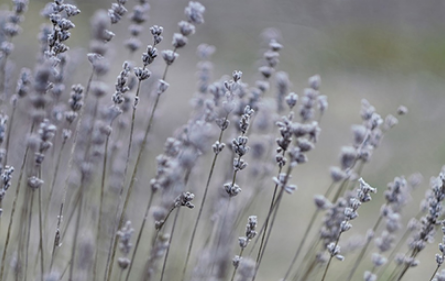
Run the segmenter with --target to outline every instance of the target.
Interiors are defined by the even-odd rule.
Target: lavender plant
[[[0,280],[94,280],[116,281],[127,280],[188,280],[241,281],[270,280],[271,276],[285,280],[332,280],[399,281],[407,278],[421,260],[433,264],[429,280],[444,280],[445,241],[443,236],[435,258],[418,257],[433,242],[438,228],[445,236],[445,224],[442,203],[445,198],[445,171],[432,180],[418,214],[405,226],[412,193],[420,186],[421,176],[397,177],[388,185],[381,210],[370,202],[372,193],[381,192],[377,179],[370,178],[363,170],[370,162],[383,139],[400,121],[390,113],[384,119],[367,99],[363,99],[359,111],[362,123],[351,125],[352,143],[342,146],[338,163],[324,175],[332,181],[325,193],[314,197],[315,212],[294,213],[284,229],[280,228],[285,215],[286,202],[304,202],[300,191],[310,189],[300,180],[308,176],[302,172],[312,156],[324,135],[322,122],[329,116],[327,96],[321,92],[321,76],[312,75],[303,90],[293,86],[294,74],[283,71],[278,61],[286,56],[286,46],[278,33],[267,30],[254,81],[249,85],[249,66],[240,63],[232,73],[215,79],[213,71],[220,66],[210,60],[217,47],[201,43],[197,49],[197,58],[187,57],[193,33],[205,30],[204,17],[207,7],[191,0],[184,9],[184,19],[177,22],[177,32],[150,20],[152,10],[147,0],[132,1],[119,0],[92,13],[90,42],[79,51],[69,48],[81,11],[77,6],[62,0],[49,1],[40,13],[42,20],[34,61],[28,61],[16,71],[13,66],[19,55],[13,45],[20,37],[25,17],[35,21],[34,11],[27,0],[13,0],[6,3],[0,18]],[[183,104],[177,113],[167,106],[182,98],[175,92],[189,82],[168,71],[184,58],[197,61],[197,89],[189,105]],[[276,269],[265,260],[274,259],[283,236],[292,236],[293,245],[283,245],[292,256],[285,268]],[[358,213],[374,208],[373,220],[360,220]],[[367,233],[352,227],[352,220],[369,228]],[[358,243],[348,241],[352,232],[363,235]],[[397,116],[407,115],[408,109],[401,105],[396,111]],[[174,130],[169,122],[175,117],[182,125]],[[291,224],[304,231],[302,235],[291,233]],[[167,33],[173,37],[170,43],[163,40]],[[300,219],[310,217],[307,226]]]

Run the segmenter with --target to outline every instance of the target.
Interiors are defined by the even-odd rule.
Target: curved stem
[[[161,231],[171,214],[176,208],[174,205],[169,211],[165,217],[160,223],[157,228],[152,240],[152,246],[153,248],[155,244],[158,237],[161,232]]]

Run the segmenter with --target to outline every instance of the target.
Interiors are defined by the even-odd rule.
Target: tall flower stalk
[[[204,22],[203,15],[205,8],[199,2],[190,2],[188,6],[185,9],[185,14],[188,20],[179,22],[179,27],[180,33],[175,33],[173,37],[173,50],[164,50],[162,53],[162,57],[166,64],[162,77],[158,82],[157,88],[155,92],[155,100],[151,110],[150,116],[144,134],[143,140],[140,147],[133,170],[131,174],[130,183],[123,204],[121,208],[118,207],[117,224],[118,226],[122,224],[123,216],[127,209],[128,205],[135,183],[139,165],[145,150],[148,136],[150,132],[161,95],[168,89],[169,85],[166,81],[167,74],[170,64],[171,66],[179,55],[175,52],[186,45],[188,41],[187,37],[195,32],[195,24],[200,24]],[[116,242],[112,242],[113,246],[111,252],[112,252],[111,256],[107,262],[106,271],[107,281],[111,274],[113,265],[114,255],[117,244]],[[150,29],[156,45],[162,41],[162,27],[155,26]],[[143,55],[143,58],[152,59],[157,56],[156,48],[148,46],[147,56]],[[149,200],[149,205],[153,201]],[[129,274],[131,270],[129,270],[127,274]],[[149,209],[151,205],[146,208]]]

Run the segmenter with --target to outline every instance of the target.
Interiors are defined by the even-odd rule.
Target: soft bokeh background
[[[161,105],[164,112],[175,112],[170,117],[158,120],[155,141],[161,143],[185,120],[190,108],[187,102],[195,92],[196,48],[200,43],[216,45],[214,77],[218,78],[236,69],[244,72],[243,81],[253,83],[257,77],[256,63],[261,54],[261,34],[265,28],[273,27],[281,32],[283,48],[278,69],[287,71],[293,84],[292,90],[299,94],[306,85],[307,77],[320,73],[322,80],[321,91],[329,97],[329,108],[322,122],[322,134],[316,150],[310,154],[310,162],[295,172],[294,178],[300,189],[293,195],[286,197],[264,263],[270,270],[262,270],[258,280],[277,280],[287,267],[300,236],[303,232],[313,208],[311,201],[313,194],[322,193],[329,184],[329,166],[337,164],[340,146],[351,143],[350,125],[360,122],[359,112],[361,99],[367,99],[383,115],[394,113],[399,105],[406,105],[410,114],[401,118],[399,124],[385,136],[382,145],[375,153],[371,163],[364,167],[363,178],[380,190],[372,204],[360,210],[361,217],[353,222],[355,233],[363,234],[377,216],[386,184],[395,177],[420,172],[425,176],[423,187],[415,192],[413,201],[406,213],[406,218],[417,213],[419,202],[428,186],[429,178],[438,174],[445,160],[445,79],[445,2],[438,0],[417,1],[413,0],[376,1],[328,0],[201,0],[207,9],[205,16],[206,22],[199,27],[169,73],[170,88]],[[17,73],[22,66],[33,66],[38,45],[36,37],[41,23],[46,22],[37,13],[48,1],[30,0],[30,8],[22,25],[25,32],[14,41],[16,46],[11,58],[15,63]],[[78,70],[88,66],[85,56],[90,35],[89,19],[97,8],[108,9],[112,1],[76,1],[83,14],[73,19],[76,25],[68,44],[77,56]],[[176,31],[176,23],[183,18],[183,10],[188,1],[152,0],[149,20],[146,27],[157,23],[165,28],[164,41],[160,48],[169,48],[171,35]],[[128,52],[119,44],[129,37],[126,27],[128,20],[111,28],[118,35],[113,41],[113,66],[108,79],[112,84]],[[420,255],[421,265],[410,272],[406,280],[420,280],[435,267],[434,254],[437,250],[437,242]],[[88,71],[77,71],[72,82],[85,83]],[[335,260],[335,268],[342,271],[347,267],[348,257],[343,264]],[[0,0],[0,7],[11,1]],[[129,0],[127,6],[132,7],[134,1]],[[149,35],[147,30],[146,39],[148,45]],[[264,216],[266,210],[258,210]],[[140,52],[133,59],[139,59]],[[151,151],[152,157],[158,153]]]

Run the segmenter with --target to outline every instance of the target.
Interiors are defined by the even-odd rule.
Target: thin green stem
[[[266,234],[268,229],[269,220],[266,220],[265,222],[264,229],[261,241],[260,246],[258,253],[260,254],[262,252],[264,243],[266,238]],[[278,189],[278,185],[276,184],[274,188],[274,190],[272,198],[270,205],[269,211],[270,213],[272,209],[275,201]],[[282,171],[282,166],[280,166],[277,174],[279,175]],[[283,157],[285,154],[285,150],[283,150],[282,155]]]
[[[300,243],[288,269],[283,280],[284,281],[289,277],[290,273],[298,258],[309,234],[312,229],[317,217],[320,212],[321,211],[317,208],[311,217],[309,224],[304,233],[303,238]],[[332,190],[335,185],[335,182],[331,182],[331,183],[325,193],[324,196],[326,198],[329,196]]]
[[[397,274],[398,267],[395,267],[390,276],[387,280],[393,280]]]
[[[156,110],[160,99],[161,93],[157,93],[153,107],[150,116],[148,124],[146,128],[144,136],[134,167],[126,197],[123,206],[120,211],[119,208],[121,201],[122,194],[122,190],[120,191],[118,207],[117,221],[117,225],[115,226],[115,230],[119,229],[123,223],[124,218],[123,216],[127,209],[129,201],[136,179],[138,169],[143,153],[144,153],[148,135],[152,126]],[[107,260],[107,263],[105,269],[106,272],[105,277],[105,281],[110,281],[110,277],[112,272],[114,262],[115,254],[117,247],[118,242],[115,235],[114,235],[111,243],[113,246],[111,254]],[[162,80],[165,80],[166,78],[169,67],[169,65],[166,65],[163,73]],[[177,48],[174,48],[173,52],[176,52]],[[126,169],[124,174],[126,176]]]
[[[28,276],[28,275],[29,253],[31,232],[32,220],[33,207],[35,190],[29,187],[29,185],[28,184],[28,189],[26,189],[25,194],[25,204],[23,205],[27,206],[27,202],[29,201],[29,208],[27,209],[22,209],[22,218],[24,218],[27,214],[28,218],[28,226],[25,232],[26,233],[25,248],[25,263],[24,270],[25,274],[24,279],[26,281]],[[32,134],[34,127],[35,123],[34,121],[31,127],[31,132]],[[19,250],[22,245],[23,244],[19,243]],[[34,172],[33,171],[31,166],[30,173]],[[30,195],[31,193],[30,198],[29,197],[29,193]],[[19,242],[21,242],[20,239]]]
[[[278,211],[284,190],[284,188],[283,187],[280,191],[276,200],[276,208],[272,208],[273,214],[272,219],[270,223],[270,226],[268,230],[267,234],[262,251],[260,252],[259,250],[256,261],[256,265],[254,275],[252,279],[252,281],[254,281],[257,275],[263,257],[269,240]]]
[[[348,281],[352,280],[352,278],[354,274],[362,260],[364,255],[366,252],[369,246],[372,239],[367,239],[367,240],[358,257],[355,261],[354,265],[352,269],[349,274],[348,278],[347,279]],[[383,216],[381,214],[378,219],[374,225],[372,229],[372,233],[375,233],[382,220]]]
[[[131,262],[128,269],[125,280],[128,281],[135,259],[137,252],[139,248],[139,244],[142,237],[143,232],[146,222],[148,218],[149,211],[151,207],[154,195],[154,194],[153,190],[150,194],[150,197],[148,201],[147,205],[142,222],[136,241],[134,248],[133,246],[133,251],[131,259]]]
[[[65,220],[64,228],[63,228],[61,236],[61,240],[65,240],[64,239],[68,232],[68,230],[71,225],[72,220],[74,216],[76,209],[76,207],[80,199],[80,193],[78,190],[74,196],[75,196],[70,205],[74,206],[71,208],[69,215],[67,215],[68,219]],[[58,220],[58,221],[62,221],[58,218]],[[60,228],[60,225],[59,226]]]
[[[12,105],[12,110],[11,117],[9,122],[8,131],[6,138],[5,147],[4,165],[5,167],[8,163],[8,159],[10,142],[11,132],[13,127],[13,123],[17,105]]]
[[[70,211],[67,219],[63,229],[60,236],[60,241],[63,241],[67,233],[70,226],[80,200],[81,194],[81,189],[77,189],[74,195],[74,199],[71,200],[71,204],[68,205],[73,206]],[[87,134],[89,137],[87,143],[87,147],[84,154],[84,159],[86,159],[90,146],[91,142],[92,134],[93,127],[90,128],[91,131]],[[63,210],[62,209],[62,205],[59,213],[57,226],[57,230],[59,230],[60,232],[61,223],[64,217],[64,216],[61,215]],[[94,112],[94,116],[93,120],[95,120],[97,111],[98,103],[96,103],[96,107]],[[66,194],[65,193],[63,200],[64,202],[65,198]]]
[[[429,280],[432,281],[437,273],[440,267],[440,265],[437,265],[436,269],[435,270],[431,276]]]
[[[85,189],[84,189],[86,184],[84,175],[82,175],[80,187],[80,199],[78,204],[74,208],[74,210],[78,209],[77,214],[75,226],[75,230],[74,237],[71,249],[71,255],[70,259],[72,260],[72,263],[70,264],[68,281],[73,281],[74,279],[74,264],[76,252],[77,242],[79,234],[80,228],[80,224],[82,216],[82,209],[84,197]]]
[[[102,166],[102,172],[101,181],[99,209],[99,218],[97,223],[96,244],[96,248],[94,260],[93,273],[93,281],[97,281],[97,264],[99,248],[101,229],[103,213],[103,203],[105,195],[105,187],[107,168],[108,148],[110,135],[107,135],[105,143],[104,152],[104,156]]]
[[[145,150],[145,148],[147,141],[148,135],[152,126],[154,117],[158,104],[160,97],[160,93],[156,97],[154,105],[153,105],[148,124],[146,128],[143,140],[136,160],[131,178],[130,183],[124,203],[124,204],[121,210],[118,209],[121,204],[122,196],[122,190],[119,196],[118,202],[118,206],[117,221],[115,228],[115,233],[123,223],[123,214],[127,208],[132,191],[136,181],[136,177],[139,165]],[[109,253],[112,256],[107,259],[105,280],[109,281],[112,271],[113,263],[118,242],[114,234],[111,244],[114,246]]]
[[[318,236],[314,236],[309,248],[305,256],[308,256],[312,257],[312,261],[310,264],[311,266],[306,267],[305,273],[304,276],[307,277],[315,267],[315,265],[317,262],[316,254],[315,253],[316,249],[322,241]],[[295,274],[293,279],[294,281],[299,280],[299,273],[304,267],[304,262],[305,261],[301,262],[297,269],[296,274]],[[300,280],[307,280],[304,278]]]
[[[236,275],[237,270],[239,266],[240,265],[236,266],[235,266],[233,271],[232,273],[231,280],[229,281],[234,281],[234,279]],[[239,256],[239,260],[241,260],[244,249],[245,248],[241,248],[240,252],[238,256]]]
[[[121,281],[123,276],[123,271],[125,270],[121,269],[119,275],[119,279],[117,280]]]
[[[226,222],[227,214],[229,213],[230,209],[230,204],[232,196],[229,194],[228,204],[225,212],[223,221],[221,225],[221,228],[226,228]],[[237,175],[240,170],[241,169],[236,168],[233,173],[231,185],[232,187],[235,185],[237,177]],[[218,239],[215,241],[217,242],[216,247],[216,253],[217,251],[218,253],[221,242],[222,235],[222,231],[219,231]],[[237,160],[237,166],[239,166],[241,161],[242,156],[243,155],[239,154]],[[212,273],[213,269],[211,266],[210,273]],[[244,132],[240,135],[243,136],[244,136]]]
[[[324,195],[325,198],[327,198],[331,195],[330,194],[332,191],[335,185],[335,183],[336,182],[332,181]]]
[[[400,248],[406,240],[408,237],[409,233],[407,230],[394,248],[392,252],[391,253],[388,258],[388,262],[385,265],[379,272],[380,272],[382,276],[383,274],[386,270]]]
[[[315,258],[314,258],[311,263],[308,267],[302,279],[300,280],[308,280],[308,277],[309,275],[315,267],[315,266],[317,262]],[[297,273],[294,277],[293,280],[295,281],[299,280],[298,277],[299,277],[298,275],[298,271]]]
[[[42,208],[42,187],[40,187],[38,191],[39,209],[39,229],[40,235],[39,248],[40,254],[41,280],[44,280],[44,264],[45,266],[44,259],[44,252],[45,254],[44,248],[45,250],[44,243],[44,239],[43,241],[44,233],[43,217]],[[41,178],[41,167],[39,167],[39,178]]]
[[[78,238],[80,229],[80,223],[81,221],[85,194],[86,190],[85,187],[87,184],[87,179],[85,174],[81,171],[80,187],[78,190],[79,198],[78,202],[74,205],[73,212],[75,212],[77,208],[78,210],[77,216],[75,224],[75,230],[71,253],[71,258],[74,262],[70,265],[69,274],[69,281],[73,281],[76,251],[77,243]],[[93,122],[87,132],[88,138],[86,144],[85,153],[84,151],[83,159],[87,160],[88,159],[91,146],[94,127],[94,121],[96,120],[99,104],[99,99],[97,98],[96,100],[92,117]]]
[[[8,53],[4,53],[4,55],[1,60],[0,71],[0,106],[6,99],[6,87],[7,89],[6,82],[6,70],[7,62],[9,54]]]
[[[54,259],[56,250],[59,245],[55,242],[59,239],[60,239],[60,230],[58,229],[56,229],[55,237],[52,250],[51,257],[50,266],[50,270],[49,270],[51,273],[54,263]]]
[[[319,209],[316,209],[312,216],[310,220],[310,222],[304,233],[303,238],[300,243],[288,269],[287,270],[283,280],[284,281],[288,278],[292,269],[296,262],[308,236],[314,224],[319,213]]]
[[[252,255],[254,249],[260,239],[259,240],[259,236],[263,233],[265,229],[266,221],[268,221],[271,217],[273,213],[273,212],[277,206],[277,201],[276,199],[271,210],[270,209],[266,217],[265,222],[260,229],[260,231],[258,231],[257,238],[254,242],[252,247],[249,253],[249,256]]]
[[[219,249],[221,244],[221,240],[223,235],[223,229],[225,229],[227,228],[226,224],[227,214],[229,213],[231,200],[232,197],[229,197],[227,203],[227,205],[222,222],[219,224],[220,228],[215,234],[215,238],[214,242],[216,242],[216,248],[215,253],[219,253]],[[215,264],[213,264],[213,265],[209,267],[209,271],[210,275],[212,275],[214,268]]]
[[[68,165],[67,174],[64,182],[63,195],[59,211],[59,219],[61,220],[63,217],[66,200],[67,194],[68,193],[69,181],[70,172],[73,168],[74,162],[74,153],[77,147],[78,141],[77,143],[77,138],[83,121],[85,106],[82,106],[79,113],[79,118],[76,125],[76,130],[75,128],[73,139],[73,143],[70,154]],[[88,101],[87,100],[91,84],[92,81],[94,76],[95,71],[93,69],[89,77],[85,91],[84,102]]]
[[[24,172],[24,170],[29,151],[29,146],[27,146],[25,152],[24,156],[22,160],[20,171],[17,184],[16,191],[13,201],[10,218],[3,251],[0,269],[0,280],[2,280],[3,275],[6,261],[6,257],[9,244],[12,230],[12,225],[14,221],[15,213],[17,205],[17,203],[20,191],[21,183]],[[34,130],[33,129],[33,126],[32,126],[30,131]]]
[[[63,280],[63,278],[68,270],[69,266],[71,265],[73,261],[71,259],[65,266],[63,270],[61,276],[60,274],[60,279],[58,280]]]
[[[402,271],[398,276],[396,280],[398,281],[402,280],[403,276],[405,275],[407,271],[410,267],[410,264],[408,263],[407,262],[404,266],[404,267]],[[419,250],[415,249],[412,252],[412,253],[410,257],[414,259],[417,255],[419,252]]]
[[[219,153],[216,153],[213,158],[209,173],[207,179],[206,184],[198,213],[194,226],[190,240],[188,248],[184,266],[182,272],[182,274],[181,281],[184,281],[187,269],[188,264],[191,254],[193,247],[194,241],[196,234],[197,230],[201,217],[203,211],[207,196],[208,191],[213,174],[215,168]],[[223,136],[224,130],[221,130],[219,136],[218,141],[220,144]],[[227,113],[225,120],[227,120],[228,116],[228,114]]]
[[[66,140],[63,140],[58,152],[56,163],[52,177],[50,189],[47,204],[45,214],[45,222],[47,221],[49,213],[49,209],[51,204],[54,188],[56,182],[61,160],[62,153],[66,143]]]
[[[265,237],[267,230],[269,222],[269,219],[273,211],[274,206],[275,202],[276,195],[278,190],[278,186],[279,185],[275,184],[274,190],[270,206],[268,214],[264,224],[262,228],[262,236],[260,246],[258,253],[259,256],[262,251],[265,240],[266,237]],[[279,169],[277,173],[279,175],[281,174],[283,166],[279,166]],[[255,241],[250,253],[251,254],[258,240],[258,239]],[[284,156],[286,152],[286,150],[283,150],[281,154]],[[263,230],[264,228],[264,232]]]
[[[254,281],[257,275],[265,251],[270,237],[272,232],[273,227],[278,211],[284,191],[284,189],[287,184],[289,179],[292,172],[292,164],[291,162],[288,166],[284,182],[282,183],[282,187],[275,202],[276,208],[271,207],[268,217],[269,218],[271,213],[273,212],[273,214],[272,219],[270,223],[270,227],[267,234],[262,251],[259,251],[257,257],[256,261],[256,265],[254,275],[252,279],[252,281]],[[274,185],[277,187],[278,185],[279,184]]]
[[[388,262],[384,265],[382,269],[381,269],[378,271],[382,274],[379,275],[384,275],[383,274],[391,263],[391,261],[393,261],[396,254],[397,253],[398,253],[403,244],[404,244],[410,233],[411,232],[407,229],[404,233],[401,239],[400,238],[398,242],[396,245],[393,249],[388,257]],[[419,219],[423,212],[421,211],[419,211],[414,218]]]
[[[25,244],[26,242],[25,251],[25,263],[24,268],[25,276],[24,280],[26,281],[27,279],[29,255],[30,239],[31,234],[32,218],[32,213],[34,197],[34,192],[32,189],[31,194],[28,211],[28,226],[27,230],[26,239]]]
[[[152,240],[152,247],[154,246],[157,239],[157,238],[161,232],[161,231],[171,214],[175,209],[177,207],[173,206],[168,212],[164,219],[163,219],[157,227],[156,232]]]
[[[347,186],[349,181],[349,177],[344,179],[343,179],[332,200],[330,201],[335,204],[338,199],[339,198],[342,193],[343,195],[344,189],[345,191],[345,186]]]
[[[241,223],[242,219],[243,219],[254,204],[253,203],[257,201],[258,196],[260,195],[263,190],[263,186],[265,186],[266,178],[268,178],[268,173],[263,173],[262,172],[261,177],[256,177],[256,180],[254,184],[250,184],[253,186],[258,186],[260,191],[261,192],[253,192],[252,196],[249,196],[247,201],[244,205],[241,212],[239,212],[236,221],[234,225],[237,226]],[[267,156],[262,160],[266,161],[270,161],[270,152],[271,146],[269,146],[267,151],[263,154]],[[252,128],[252,122],[250,127],[249,125],[249,129],[248,134],[250,131],[251,126]],[[253,116],[254,117],[257,115]]]
[[[229,213],[230,209],[230,204],[232,196],[229,194],[228,204],[226,209],[221,227],[222,229],[226,228],[226,222],[227,214]],[[235,169],[233,173],[231,185],[232,187],[235,185],[237,177],[237,175],[240,170],[241,169]],[[217,242],[216,247],[216,252],[218,252],[221,243],[222,231],[219,231],[218,239],[215,241]],[[242,156],[243,155],[239,154],[237,160],[238,164],[236,165],[239,166]],[[212,266],[210,270],[212,274],[213,268],[213,267]],[[242,133],[241,136],[244,136],[244,133]]]
[[[165,271],[169,254],[174,233],[177,222],[178,216],[179,218],[180,208],[177,208],[177,209],[173,223],[171,233],[169,239],[169,243],[167,248],[166,251],[163,263],[161,274],[160,281],[163,281]]]
[[[326,267],[325,268],[323,276],[321,280],[322,281],[326,280],[325,279],[329,268],[332,260],[335,255],[334,256],[331,252],[329,259],[329,260]],[[342,232],[341,231],[338,235],[337,239],[335,243],[334,249],[336,249],[338,245],[341,235]]]
[[[328,262],[326,267],[325,268],[321,281],[324,281],[328,271],[330,264],[332,260],[332,255],[331,255]]]

